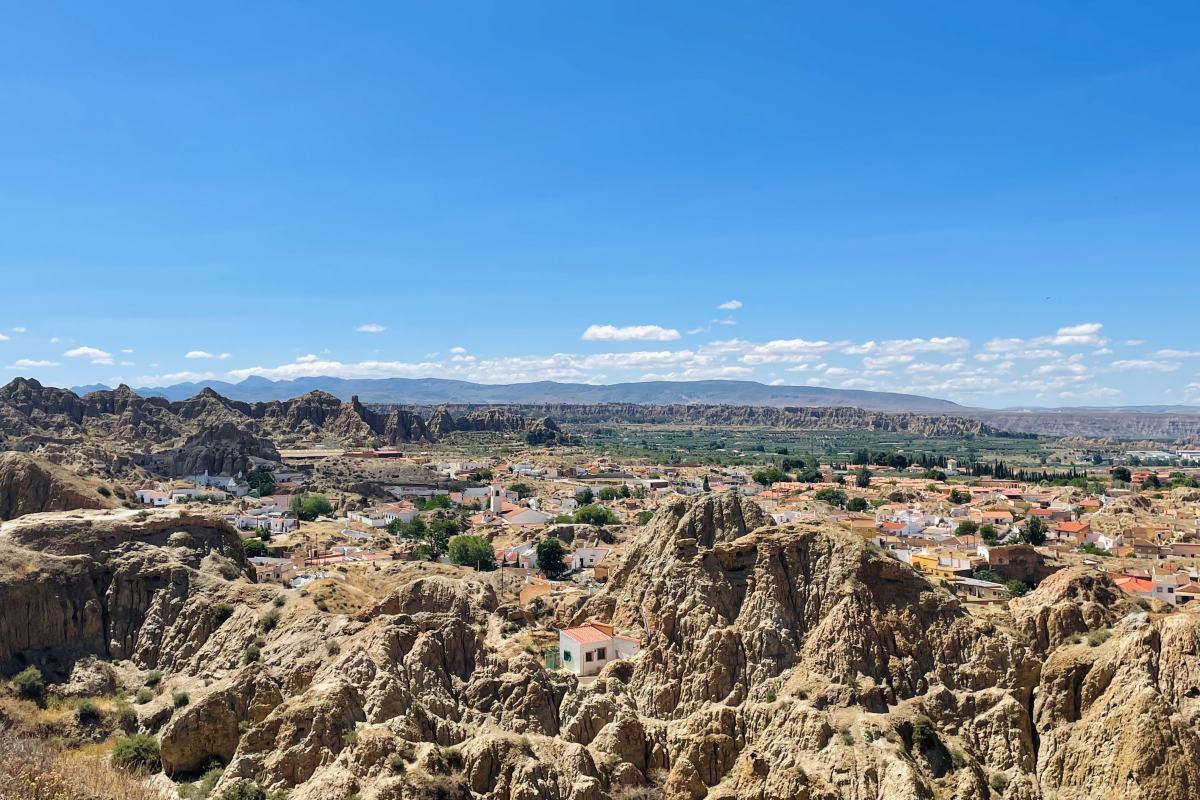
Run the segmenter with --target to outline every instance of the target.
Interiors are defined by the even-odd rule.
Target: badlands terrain
[[[1079,569],[1062,570],[994,615],[971,613],[950,594],[842,529],[818,522],[778,526],[748,499],[702,495],[663,506],[645,526],[630,530],[627,555],[601,591],[550,611],[541,603],[521,607],[497,574],[413,561],[386,565],[378,596],[355,614],[322,610],[310,595],[253,582],[237,534],[220,520],[185,510],[81,510],[25,515],[0,527],[0,667],[7,675],[37,664],[57,697],[87,699],[88,714],[55,711],[14,695],[3,698],[0,797],[174,797],[204,787],[213,797],[558,799],[645,798],[1029,798],[1191,798],[1200,790],[1200,615],[1150,612],[1126,599],[1105,577]],[[605,620],[644,643],[640,653],[585,680],[545,666],[541,649],[560,625]],[[122,729],[152,740],[160,753],[152,775],[118,771],[88,749]],[[65,785],[60,795],[37,794],[52,777]],[[67,743],[66,755],[38,749],[49,739]]]

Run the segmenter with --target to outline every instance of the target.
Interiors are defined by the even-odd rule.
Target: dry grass
[[[0,732],[0,800],[161,800],[162,794],[138,781],[137,777],[110,766],[95,747],[80,752],[60,750],[40,740],[21,737],[3,728]]]

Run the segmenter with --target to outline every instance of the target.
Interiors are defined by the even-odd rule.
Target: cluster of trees
[[[254,497],[262,497],[272,495],[276,489],[276,483],[270,472],[260,467],[253,470],[247,475],[247,482],[250,488],[249,494]]]
[[[912,463],[909,458],[902,454],[885,451],[879,451],[872,453],[866,448],[860,448],[855,453],[851,463],[855,465],[868,466],[872,465],[879,466],[888,466],[900,470],[906,469]]]
[[[992,462],[978,462],[971,464],[968,471],[975,476],[986,476],[1004,480],[1014,480],[1027,483],[1044,483],[1063,486],[1072,485],[1084,488],[1095,479],[1089,479],[1085,471],[1079,471],[1073,466],[1067,471],[1028,470],[1023,468],[1014,470],[1002,460],[997,459]]]
[[[420,557],[435,560],[447,553],[451,537],[459,533],[460,528],[457,520],[441,518],[427,521],[419,516],[407,523],[397,519],[390,523],[387,528],[390,533],[398,538],[418,542],[414,552]]]
[[[567,566],[564,562],[567,552],[566,548],[558,538],[548,537],[539,542],[536,549],[536,562],[538,569],[551,578],[557,578],[567,571]]]
[[[291,510],[299,520],[310,521],[314,520],[319,516],[332,514],[333,510],[332,505],[324,495],[307,493],[293,496],[291,503]]]
[[[620,523],[619,517],[609,508],[594,504],[588,504],[579,507],[575,512],[572,518],[573,522],[579,524],[587,524],[601,526]]]
[[[450,537],[447,550],[449,559],[453,564],[473,567],[478,571],[492,571],[496,569],[496,561],[493,547],[486,539],[480,536],[463,534]]]

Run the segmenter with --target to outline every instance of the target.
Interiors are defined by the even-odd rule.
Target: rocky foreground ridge
[[[891,798],[1188,798],[1200,791],[1200,614],[1151,615],[1125,602],[1104,577],[1080,570],[1059,572],[997,619],[977,619],[949,594],[841,529],[815,524],[775,526],[753,502],[709,495],[667,506],[640,532],[604,591],[560,612],[558,623],[611,619],[622,632],[643,637],[642,653],[583,684],[518,645],[527,629],[550,623],[500,599],[485,576],[421,575],[357,618],[325,612],[291,594],[276,624],[263,626],[277,590],[248,582],[231,532],[218,523],[173,513],[81,512],[26,517],[0,526],[0,662],[7,671],[35,661],[65,676],[85,654],[123,662],[128,668],[165,670],[169,688],[187,688],[191,704],[172,710],[164,697],[139,708],[139,724],[160,738],[164,770],[178,778],[216,759],[227,764],[221,786],[249,777],[268,787],[293,787],[292,800],[427,798],[598,800],[605,798],[793,798],[797,800]]]

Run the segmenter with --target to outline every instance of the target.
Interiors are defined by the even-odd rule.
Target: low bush
[[[112,756],[112,764],[127,770],[154,773],[161,769],[158,741],[154,737],[144,734],[135,734],[119,739],[114,746]]]
[[[139,704],[144,704],[150,702],[155,696],[153,691],[148,687],[140,687],[135,694],[135,702]]]
[[[17,674],[11,681],[13,689],[19,696],[27,700],[40,701],[46,696],[46,683],[40,670],[34,666],[30,666]]]
[[[172,694],[172,704],[175,709],[182,708],[188,705],[190,701],[189,695],[183,691],[177,691]]]
[[[95,725],[101,722],[103,718],[103,714],[99,708],[90,700],[85,699],[76,706],[75,713],[76,719],[79,724],[85,726],[90,726]]]

